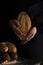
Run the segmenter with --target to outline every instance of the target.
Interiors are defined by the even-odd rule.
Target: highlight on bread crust
[[[15,45],[13,44],[7,44],[8,48],[8,52],[17,53],[17,49]]]

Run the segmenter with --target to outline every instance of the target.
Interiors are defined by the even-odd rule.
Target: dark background
[[[33,25],[38,25],[39,24],[40,26],[43,26],[42,22],[43,23],[43,0],[40,1],[40,0],[36,0],[34,1],[34,0],[27,0],[27,1],[26,0],[18,0],[18,1],[17,0],[14,0],[14,1],[0,1],[0,34],[1,36],[0,36],[1,39],[0,39],[0,41],[4,41],[6,39],[6,40],[10,40],[9,37],[11,38],[10,36],[11,36],[12,32],[10,32],[11,31],[9,27],[9,20],[11,20],[11,19],[16,19],[18,15],[21,11],[26,11],[30,15]],[[13,36],[12,36],[13,39]],[[2,37],[2,38],[1,38]]]
[[[43,0],[39,1],[41,0],[16,0],[12,1],[3,1],[1,2],[0,0],[0,42],[2,42],[6,41],[15,43],[19,51],[19,54],[24,57],[27,57],[33,59],[37,61],[43,60]],[[9,20],[16,19],[18,15],[21,11],[26,11],[29,15],[31,18],[32,23],[32,27],[35,26],[36,26],[38,31],[36,36],[29,42],[24,46],[20,45],[20,41],[16,36],[11,29],[9,25]]]

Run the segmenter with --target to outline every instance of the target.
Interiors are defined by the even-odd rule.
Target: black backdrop
[[[3,2],[5,1],[1,2],[0,3],[0,42],[2,42],[6,41],[15,43],[19,51],[19,53],[21,56],[31,58],[37,61],[42,60],[43,60],[43,0],[40,1],[38,0],[33,1],[35,0],[15,0],[13,1],[8,1],[10,2],[7,1]],[[32,22],[32,26],[36,26],[38,31],[36,36],[29,42],[24,46],[20,45],[20,41],[16,36],[11,29],[9,25],[9,20],[16,19],[18,15],[21,11],[26,11],[29,15],[31,18]]]

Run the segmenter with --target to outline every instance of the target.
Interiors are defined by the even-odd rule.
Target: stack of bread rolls
[[[0,59],[4,61],[7,60],[7,61],[16,60],[18,59],[17,49],[15,45],[11,43],[7,42],[4,42],[0,43]]]

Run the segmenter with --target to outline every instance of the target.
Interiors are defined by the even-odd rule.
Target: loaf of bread
[[[22,11],[18,16],[17,21],[20,23],[21,27],[21,31],[26,35],[29,30],[30,30],[31,26],[31,20],[27,13]]]

